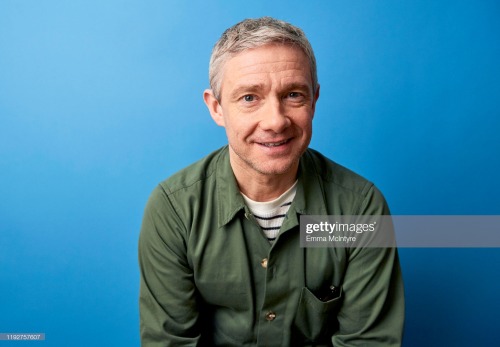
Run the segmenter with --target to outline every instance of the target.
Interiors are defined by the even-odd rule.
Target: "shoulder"
[[[197,185],[207,180],[210,180],[215,174],[218,162],[225,159],[227,156],[227,145],[211,153],[205,157],[177,172],[159,184],[158,188],[164,191],[168,195]]]
[[[146,205],[145,214],[146,218],[151,220],[156,225],[164,225],[163,230],[172,230],[179,227],[183,230],[189,230],[191,222],[198,217],[215,213],[216,199],[213,198],[216,194],[216,176],[218,164],[222,161],[228,161],[227,156],[227,147],[215,151],[198,161],[179,171],[158,184],[153,190],[150,195]]]
[[[360,175],[349,169],[335,162],[314,149],[308,149],[306,152],[306,156],[311,165],[308,166],[320,180],[327,184],[333,185],[339,188],[361,193],[373,185],[373,183]]]
[[[326,204],[336,213],[363,214],[388,214],[388,208],[385,199],[374,183],[351,170],[333,161],[317,151],[312,149],[308,149],[304,156],[306,175],[315,176],[317,181],[321,185]]]
[[[165,211],[172,208],[181,218],[186,218],[190,211],[194,208],[199,208],[202,201],[202,197],[208,194],[213,196],[215,187],[215,179],[218,163],[225,160],[227,156],[227,147],[222,147],[190,165],[175,173],[158,184],[151,193],[147,205],[147,209],[155,209],[159,211]]]

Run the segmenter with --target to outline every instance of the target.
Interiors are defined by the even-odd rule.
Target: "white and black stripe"
[[[242,194],[247,205],[270,243],[273,243],[276,239],[279,233],[281,227],[295,195],[296,191],[296,181],[295,184],[288,190],[276,199],[268,202],[257,202],[250,199]]]

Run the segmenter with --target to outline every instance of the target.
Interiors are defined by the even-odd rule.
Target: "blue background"
[[[46,342],[18,343],[45,346],[138,346],[138,271],[136,248],[143,209],[148,195],[159,181],[225,143],[225,132],[213,123],[202,101],[202,92],[208,85],[207,69],[211,48],[224,29],[246,17],[275,16],[303,27],[317,54],[321,94],[314,123],[313,147],[375,182],[385,194],[394,214],[500,214],[499,192],[500,68],[500,3],[496,1],[220,1],[79,1],[1,0],[0,11],[0,332],[46,332]],[[406,285],[407,318],[405,346],[500,346],[498,331],[500,269],[500,249],[402,249],[400,253]]]

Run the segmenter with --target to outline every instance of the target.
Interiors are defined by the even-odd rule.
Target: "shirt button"
[[[265,318],[269,321],[273,321],[276,317],[276,313],[272,311],[268,311],[270,312],[267,312]]]
[[[264,258],[263,260],[262,258],[261,265],[263,268],[267,268],[268,263],[268,259],[266,258]]]

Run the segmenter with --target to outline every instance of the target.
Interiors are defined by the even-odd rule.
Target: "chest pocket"
[[[326,301],[319,300],[308,288],[303,287],[301,293],[299,301],[298,308],[294,321],[295,328],[305,337],[312,342],[324,339],[328,335],[332,335],[338,328],[337,315],[342,299],[342,289],[339,290],[338,296],[335,297]]]

